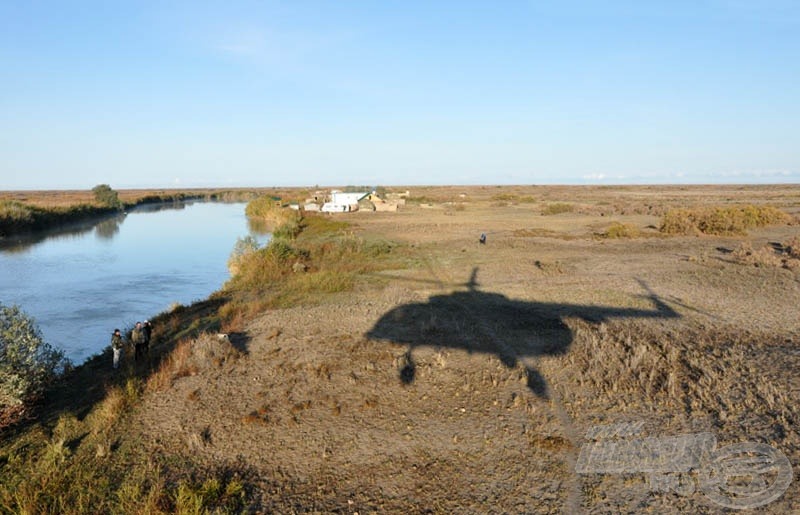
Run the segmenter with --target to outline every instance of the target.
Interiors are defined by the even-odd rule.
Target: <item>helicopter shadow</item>
[[[619,318],[661,319],[680,318],[679,314],[652,291],[644,281],[636,279],[646,292],[643,296],[653,307],[643,309],[622,307],[527,301],[512,299],[497,293],[480,291],[476,280],[479,269],[475,267],[467,284],[462,284],[468,289],[444,295],[433,295],[425,302],[401,305],[385,313],[365,335],[370,339],[385,340],[409,346],[399,373],[402,384],[410,384],[416,379],[416,365],[413,358],[414,349],[423,346],[458,349],[496,356],[507,368],[515,368],[521,361],[526,369],[528,389],[541,398],[549,398],[547,382],[533,364],[538,357],[564,355],[574,340],[574,335],[564,318],[579,318],[588,322],[597,323]]]

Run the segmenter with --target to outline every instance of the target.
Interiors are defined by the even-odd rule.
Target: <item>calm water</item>
[[[46,237],[42,235],[26,240],[0,244],[0,302],[6,305],[17,304],[37,321],[47,342],[64,350],[72,362],[79,363],[108,345],[113,328],[123,329],[168,309],[175,302],[186,304],[202,299],[221,287],[229,276],[226,263],[238,237],[253,235],[263,242],[268,236],[255,234],[248,226],[243,203],[172,204],[133,210],[127,214]]]

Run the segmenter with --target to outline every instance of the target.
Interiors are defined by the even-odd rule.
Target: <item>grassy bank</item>
[[[401,257],[398,246],[382,240],[366,240],[355,235],[350,225],[321,216],[300,217],[293,213],[282,224],[275,228],[276,235],[265,248],[255,248],[239,257],[238,271],[224,287],[208,299],[189,306],[179,306],[152,318],[154,333],[148,362],[135,362],[129,351],[119,371],[112,370],[110,348],[69,372],[31,413],[29,418],[0,430],[0,513],[238,513],[247,510],[251,492],[258,478],[246,465],[238,462],[208,464],[165,450],[150,454],[136,425],[136,409],[146,395],[163,395],[178,378],[234,363],[243,356],[233,342],[243,334],[247,320],[266,309],[319,301],[328,294],[344,292],[361,284],[361,273],[389,266]],[[231,333],[230,338],[218,339],[217,332]],[[197,441],[202,444],[204,434],[196,434]]]
[[[51,229],[111,215],[120,211],[142,205],[195,200],[216,201],[249,201],[257,195],[256,190],[195,190],[175,191],[141,190],[120,192],[121,205],[119,209],[102,205],[93,199],[90,191],[84,192],[45,192],[17,193],[8,192],[0,194],[0,238],[14,235]]]
[[[145,455],[140,437],[129,428],[133,414],[144,393],[156,389],[164,374],[161,370],[170,369],[176,347],[185,346],[206,332],[218,328],[217,310],[225,298],[218,297],[186,307],[179,307],[152,318],[155,327],[149,361],[136,363],[130,351],[123,359],[122,368],[112,371],[110,349],[106,350],[69,372],[46,396],[42,404],[35,407],[31,418],[2,429],[0,443],[0,513],[167,513],[240,512],[245,506],[244,471],[234,465],[212,468],[168,454]]]
[[[4,237],[22,233],[43,230],[78,222],[93,218],[98,218],[110,215],[118,211],[117,209],[87,204],[80,204],[71,206],[46,208],[26,204],[16,201],[1,201],[0,206],[0,237]]]
[[[239,330],[243,321],[262,310],[316,302],[326,295],[350,290],[357,286],[364,273],[394,266],[403,259],[402,248],[391,242],[379,238],[367,239],[357,235],[347,223],[334,220],[327,216],[313,213],[302,215],[295,211],[268,205],[266,201],[258,200],[248,204],[247,213],[251,216],[257,216],[273,225],[273,238],[266,247],[249,251],[235,257],[235,263],[229,263],[236,271],[224,289],[231,299],[220,311],[224,330]]]

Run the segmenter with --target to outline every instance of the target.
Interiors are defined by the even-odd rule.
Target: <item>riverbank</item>
[[[223,512],[543,513],[640,511],[713,513],[721,509],[698,489],[651,491],[645,474],[576,474],[575,462],[589,431],[599,427],[639,427],[644,435],[657,437],[710,431],[722,447],[736,442],[759,442],[780,450],[800,474],[800,409],[794,400],[800,392],[800,328],[795,311],[800,302],[800,280],[786,244],[799,234],[795,224],[751,228],[746,235],[685,237],[662,234],[657,229],[669,208],[739,204],[770,204],[796,216],[800,187],[736,187],[590,188],[478,187],[428,188],[398,213],[353,213],[318,219],[295,239],[251,257],[256,268],[208,300],[157,316],[153,363],[128,363],[119,375],[112,374],[108,351],[75,370],[27,422],[6,430],[0,445],[0,509],[12,512],[177,512],[193,506]],[[800,504],[797,480],[759,509],[765,513],[792,513]],[[638,229],[621,235],[607,231],[615,222]],[[682,479],[695,485],[697,473]]]
[[[199,190],[125,190],[118,192],[121,203],[119,208],[100,205],[93,198],[92,191],[32,191],[0,192],[0,239],[4,238],[54,229],[94,220],[99,220],[123,211],[146,205],[192,201],[248,201],[259,195],[258,191],[253,189],[223,190],[204,189]]]

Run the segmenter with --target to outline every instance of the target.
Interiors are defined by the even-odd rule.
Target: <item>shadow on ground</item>
[[[643,295],[653,306],[647,309],[561,303],[532,302],[512,299],[500,294],[480,291],[476,280],[478,268],[474,268],[464,291],[430,297],[427,302],[406,304],[395,308],[383,315],[366,334],[368,338],[386,340],[409,346],[400,371],[400,380],[407,385],[415,380],[416,368],[412,353],[416,347],[425,346],[460,349],[470,352],[494,355],[507,367],[513,368],[522,361],[528,377],[527,386],[539,397],[548,398],[548,387],[543,377],[531,363],[531,358],[560,355],[566,353],[574,338],[572,331],[564,322],[564,318],[579,318],[594,324],[616,318],[677,318],[681,316],[653,292],[644,281],[638,281],[647,293]]]

